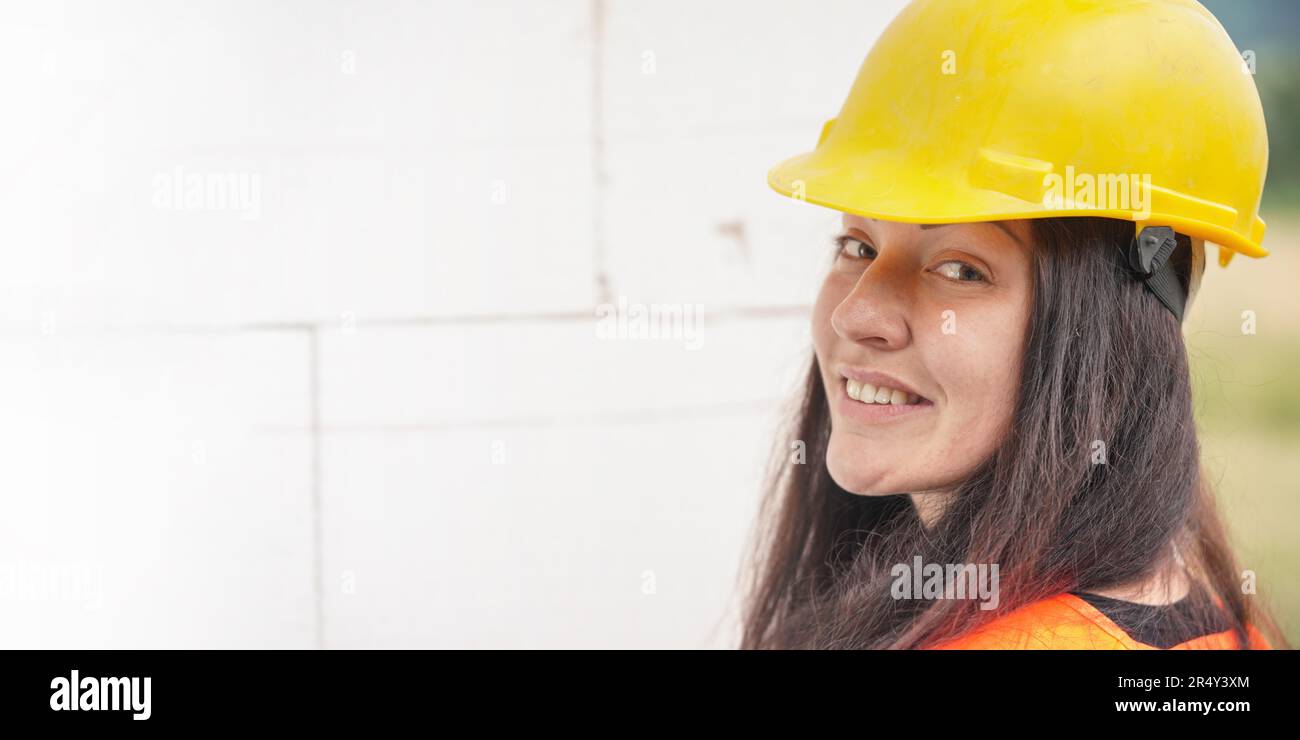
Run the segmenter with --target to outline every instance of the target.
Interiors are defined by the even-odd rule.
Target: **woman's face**
[[[828,472],[843,489],[860,494],[915,493],[950,489],[992,453],[1010,423],[1018,390],[1020,362],[1032,299],[1031,230],[1026,220],[923,226],[844,215],[840,249],[821,288],[813,313],[813,339],[831,411],[832,430],[827,453]]]

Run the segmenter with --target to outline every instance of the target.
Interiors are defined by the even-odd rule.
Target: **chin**
[[[899,470],[881,466],[874,461],[866,459],[866,452],[858,444],[842,450],[833,437],[828,446],[826,463],[828,472],[837,485],[849,492],[860,495],[889,495],[909,492],[913,490],[899,481]]]
[[[861,482],[856,478],[847,478],[832,473],[831,478],[842,488],[851,494],[863,496],[881,496],[892,495],[900,493],[905,493],[905,491],[898,491],[888,490],[876,485]]]
[[[929,465],[915,453],[900,462],[897,453],[889,452],[877,456],[871,454],[870,446],[863,443],[860,438],[839,436],[832,431],[826,454],[826,467],[833,481],[846,491],[859,495],[878,496],[915,493],[948,489],[959,485],[965,474],[973,471],[973,467],[960,474],[946,467]]]

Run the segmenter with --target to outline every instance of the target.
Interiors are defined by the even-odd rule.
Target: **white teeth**
[[[870,404],[899,405],[916,405],[921,400],[919,396],[883,386],[877,386],[852,379],[846,379],[846,392],[849,397],[860,402]]]

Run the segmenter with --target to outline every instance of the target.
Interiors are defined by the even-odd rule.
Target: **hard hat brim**
[[[933,170],[887,150],[828,154],[823,146],[819,149],[785,159],[768,171],[768,185],[780,194],[858,216],[910,223],[954,223],[1058,217],[1102,217],[1133,221],[1139,229],[1145,225],[1162,225],[1253,258],[1266,257],[1270,252],[1260,244],[1266,224],[1256,216],[1246,235],[1229,226],[1152,209],[1145,211],[1083,207],[1051,207],[1040,201],[1005,193],[1010,188],[1029,198],[1041,195],[1043,171],[1030,169],[1009,186],[1002,172],[997,173],[1001,189],[980,187],[968,181],[981,179],[978,167],[970,178],[931,175]],[[1220,263],[1226,265],[1228,256],[1221,251]]]

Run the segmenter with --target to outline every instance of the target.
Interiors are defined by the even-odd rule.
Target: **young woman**
[[[1266,648],[1286,645],[1275,624],[1244,583],[1201,470],[1181,320],[1199,285],[1207,240],[1219,245],[1222,266],[1234,252],[1264,257],[1258,206],[1268,152],[1263,117],[1253,83],[1221,25],[1194,1],[1115,2],[918,0],[902,11],[870,52],[838,117],[826,123],[816,151],[781,162],[768,176],[776,191],[840,211],[843,221],[813,313],[813,351],[796,420],[778,450],[760,520],[741,645],[747,648]]]

